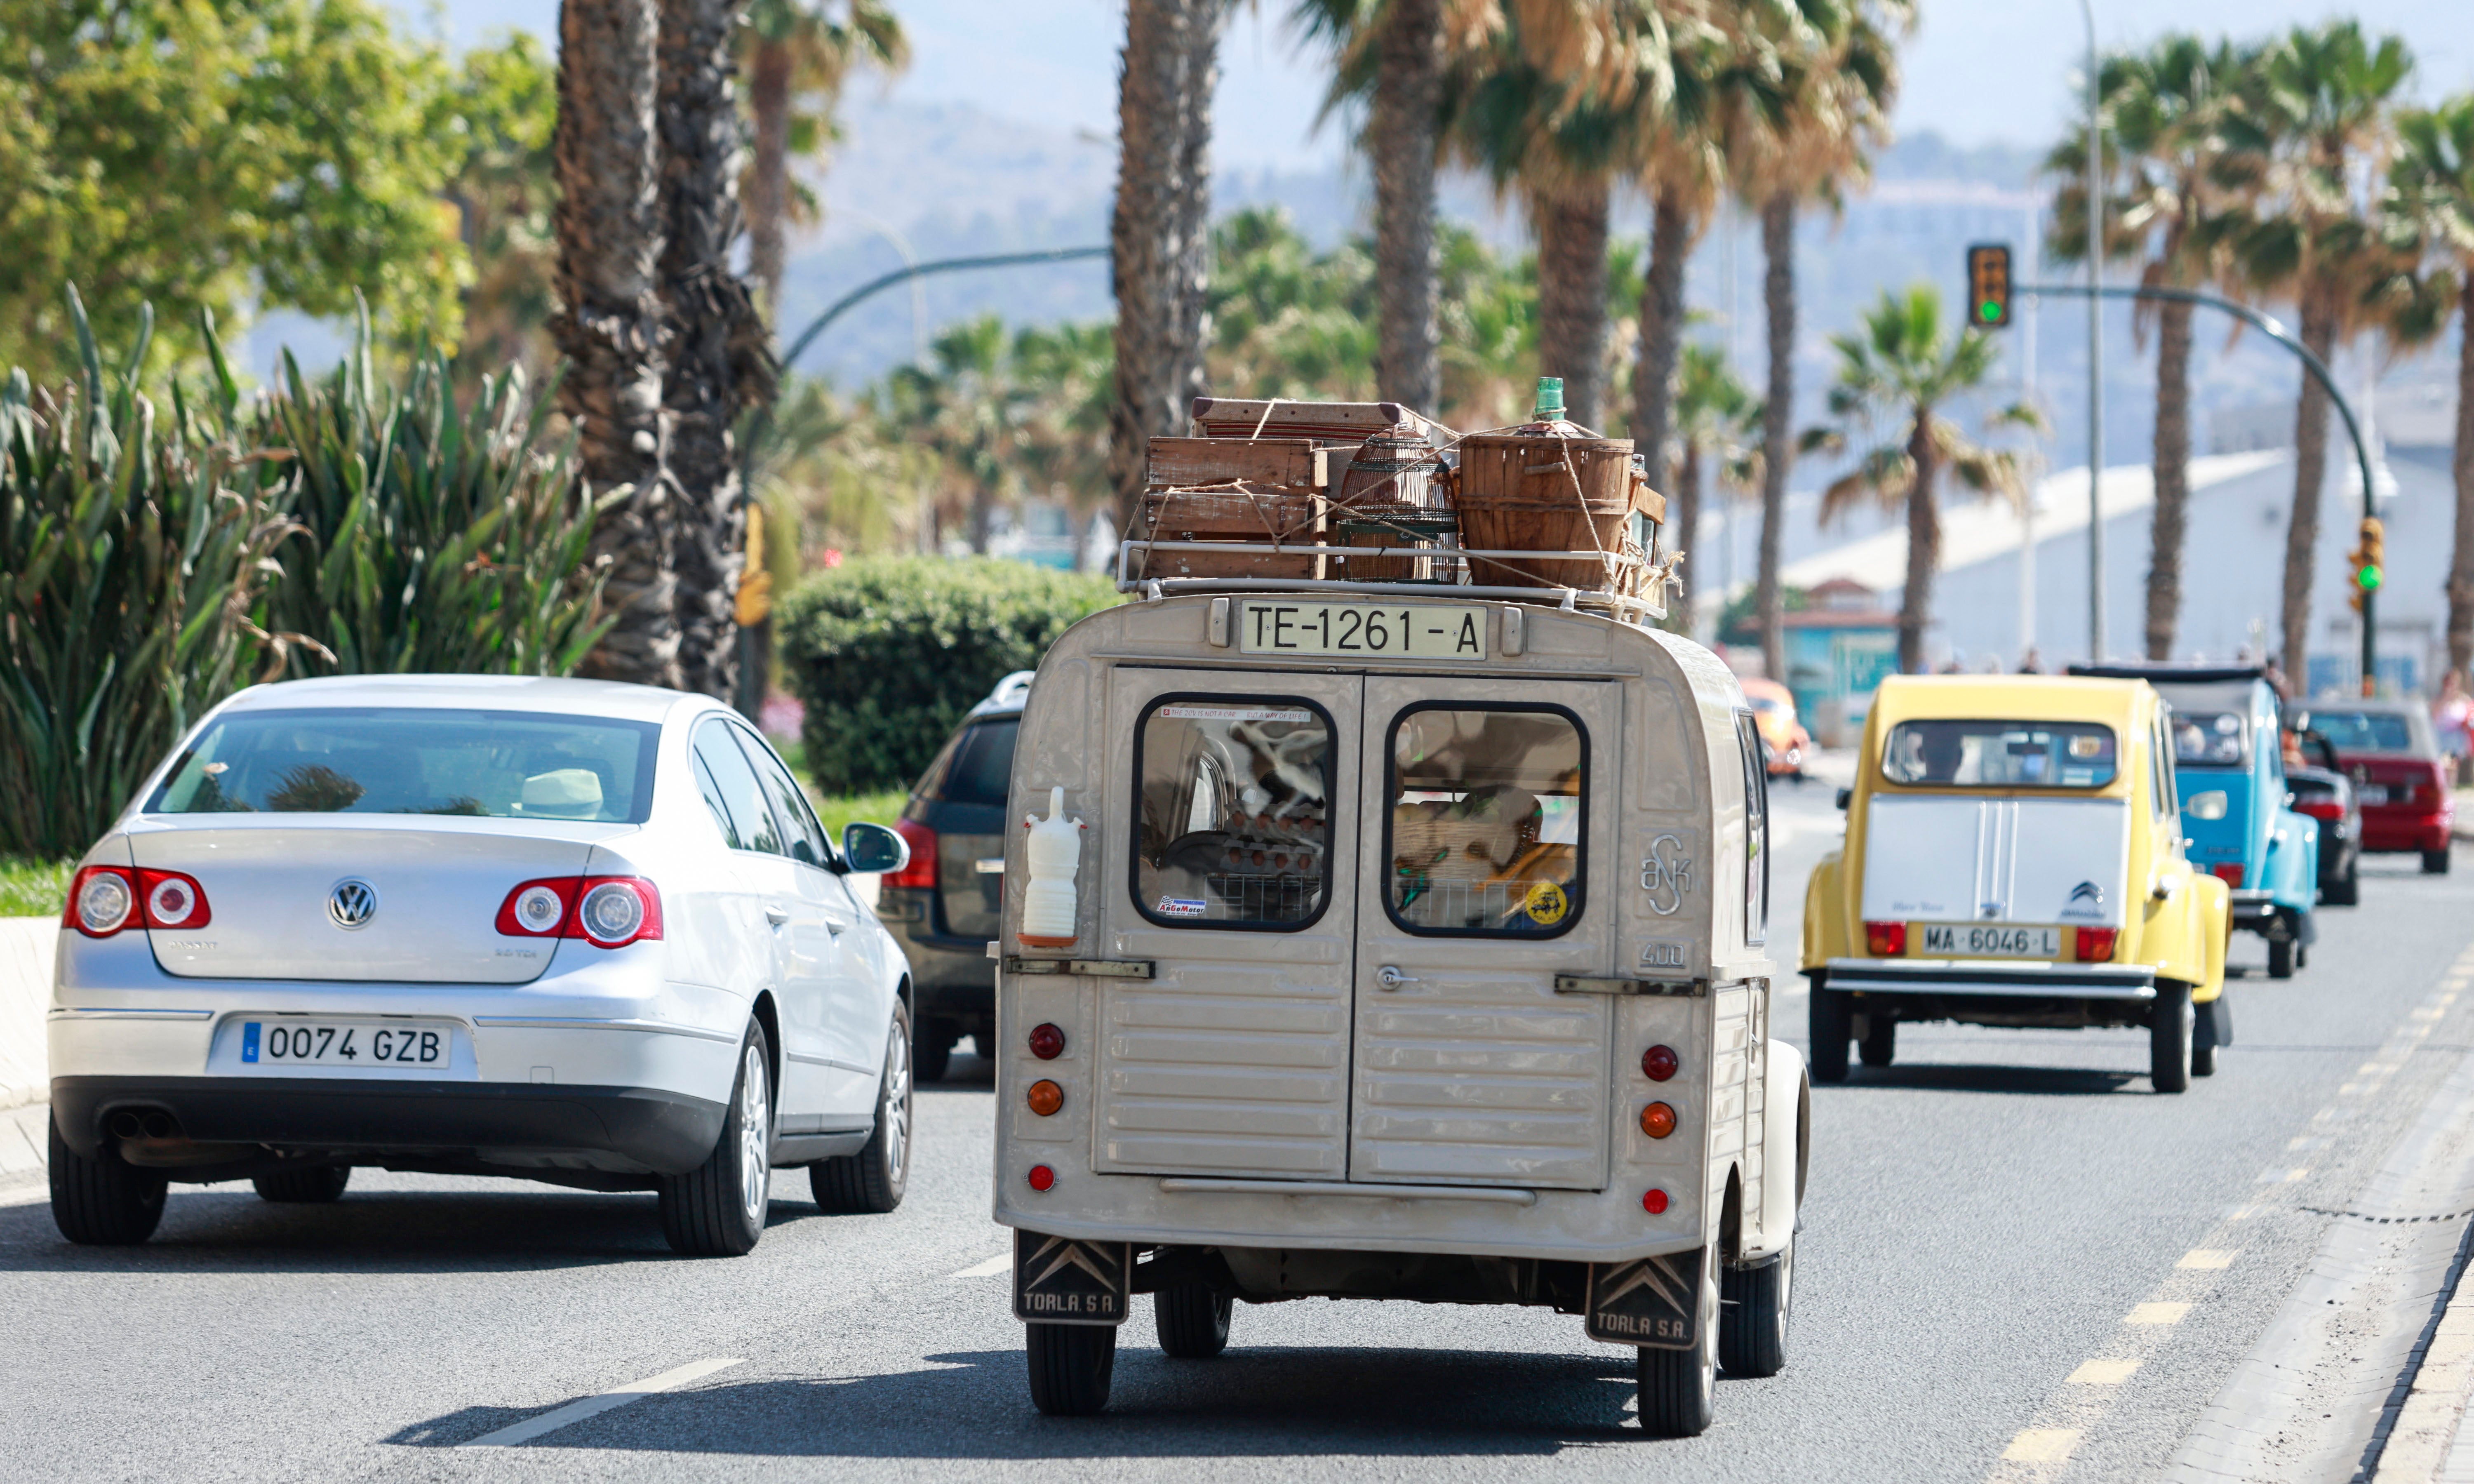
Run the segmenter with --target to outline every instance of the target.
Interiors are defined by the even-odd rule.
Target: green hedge
[[[848,794],[905,788],[925,768],[959,719],[1007,672],[1034,668],[1051,643],[1076,620],[1119,599],[1109,581],[999,559],[858,558],[800,585],[778,614],[778,643],[792,688],[807,708],[802,739],[811,775],[825,794]]]

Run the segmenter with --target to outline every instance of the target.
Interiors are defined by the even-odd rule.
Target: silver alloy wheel
[[[769,1100],[764,1058],[753,1042],[745,1048],[739,1115],[743,1210],[752,1226],[762,1229],[769,1198]]]
[[[903,1018],[896,1015],[889,1028],[885,1101],[886,1175],[897,1187],[906,1178],[912,1078],[909,1030]]]

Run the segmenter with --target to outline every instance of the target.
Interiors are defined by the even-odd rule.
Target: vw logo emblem
[[[376,913],[378,899],[376,889],[367,882],[356,879],[348,879],[331,888],[327,908],[329,917],[339,927],[349,930],[356,930],[366,925]]]

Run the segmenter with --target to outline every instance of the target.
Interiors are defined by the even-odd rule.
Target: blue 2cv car
[[[2282,752],[2280,699],[2261,668],[2203,668],[2169,665],[2072,667],[2072,673],[2147,680],[2171,704],[2178,788],[2191,862],[2228,884],[2233,927],[2258,933],[2268,940],[2269,978],[2285,979],[2305,962],[2316,935],[2313,913],[2317,888],[2317,823],[2291,808]]]

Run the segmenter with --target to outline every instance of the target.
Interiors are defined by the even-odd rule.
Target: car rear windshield
[[[1887,780],[1901,785],[2015,788],[2095,789],[2110,783],[2116,775],[2119,749],[2114,731],[2100,724],[1980,720],[1916,720],[1898,723],[1892,730],[1882,764]]]
[[[1012,759],[1019,727],[1019,718],[1011,718],[967,725],[954,742],[931,794],[948,803],[1004,806],[1007,801]]]
[[[2401,713],[2379,711],[2338,711],[2314,708],[2309,717],[2310,728],[2328,738],[2340,751],[2416,753],[2410,719]]]
[[[215,720],[178,760],[147,805],[147,813],[179,815],[247,812],[453,815],[641,823],[649,816],[658,724],[523,712],[410,708],[322,708],[235,713]]]
[[[2238,713],[2176,712],[2171,718],[2177,765],[2240,766],[2245,762],[2246,719]]]

